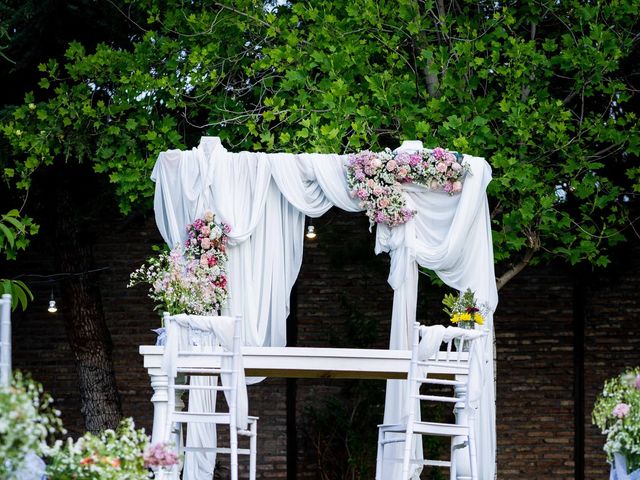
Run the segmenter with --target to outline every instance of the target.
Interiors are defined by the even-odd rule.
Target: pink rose
[[[410,156],[409,165],[413,167],[414,167],[418,165],[421,161],[421,156],[418,154],[413,154]]]
[[[451,164],[451,168],[455,171],[458,172],[462,170],[462,166],[459,163],[455,162]]]
[[[394,160],[389,160],[391,161],[387,162],[386,169],[391,172],[392,171],[394,171],[397,167],[397,162]]]
[[[453,163],[457,161],[456,156],[452,153],[448,152],[445,157],[446,159],[447,164],[451,165]]]
[[[378,200],[378,206],[383,209],[389,206],[390,202],[388,198],[384,197],[383,197]]]
[[[400,168],[399,168],[397,173],[398,177],[403,178],[407,176],[408,172],[407,168],[403,167],[402,167]]]
[[[436,166],[436,170],[441,173],[443,173],[447,170],[447,166],[446,163],[442,162],[439,162]]]
[[[627,404],[623,403],[619,403],[613,408],[612,413],[617,418],[621,419],[627,416],[630,412],[630,406]]]
[[[368,181],[367,179],[367,185],[369,188],[373,188],[375,184],[374,180],[373,179],[369,179]]]
[[[202,255],[200,258],[200,265],[204,266],[208,266],[209,265],[209,261],[207,257],[208,256]]]
[[[454,193],[458,193],[462,191],[462,183],[459,181],[454,181],[452,185],[452,192]]]
[[[211,232],[211,228],[207,225],[206,225],[202,227],[201,231],[204,236],[209,236]]]
[[[366,190],[362,189],[360,189],[357,191],[357,195],[361,200],[365,200],[367,197],[368,196]]]
[[[384,192],[383,188],[379,186],[376,186],[373,190],[373,192],[375,196],[379,196],[383,194]]]
[[[201,247],[206,250],[210,249],[211,247],[211,240],[207,237],[206,237],[202,239],[201,243]]]
[[[433,179],[430,185],[431,190],[437,190],[439,187],[439,185],[437,181]]]
[[[376,157],[371,162],[371,166],[377,169],[381,167],[382,163],[380,159]]]

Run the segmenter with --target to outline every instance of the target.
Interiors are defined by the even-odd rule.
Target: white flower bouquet
[[[60,418],[60,412],[52,408],[52,399],[48,394],[44,393],[41,385],[24,376],[19,372],[15,372],[11,386],[7,387],[0,387],[0,479],[12,479],[16,473],[23,468],[25,460],[34,455],[42,455],[47,448],[47,441],[55,434],[64,432]]]
[[[620,375],[606,381],[602,392],[597,398],[592,415],[593,423],[599,427],[606,436],[604,448],[612,464],[617,454],[625,458],[628,470],[633,471],[640,469],[640,366],[626,371]]]

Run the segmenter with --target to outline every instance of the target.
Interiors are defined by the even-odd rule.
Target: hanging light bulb
[[[311,240],[316,238],[317,234],[315,232],[315,227],[312,225],[308,225],[307,228],[307,232],[305,235],[307,238]]]
[[[53,290],[52,289],[50,299],[49,301],[48,312],[52,313],[56,313],[57,312],[57,308],[56,303],[53,292]]]

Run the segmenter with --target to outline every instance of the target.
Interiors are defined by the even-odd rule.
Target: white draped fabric
[[[155,206],[156,222],[163,237],[170,247],[186,238],[186,225],[209,209],[231,226],[228,270],[230,299],[222,313],[226,315],[243,315],[244,344],[255,346],[284,346],[286,342],[286,319],[289,313],[290,291],[301,267],[305,216],[318,217],[334,206],[349,211],[359,211],[358,202],[351,198],[346,180],[346,157],[333,154],[297,154],[231,153],[224,148],[217,137],[203,137],[199,147],[188,151],[171,150],[160,154],[151,177],[156,183]],[[415,185],[404,185],[406,200],[418,213],[412,221],[394,228],[377,225],[376,253],[390,252],[391,268],[388,281],[394,290],[394,299],[390,340],[390,349],[409,349],[416,312],[418,265],[434,270],[445,283],[459,290],[473,289],[481,303],[486,303],[493,312],[497,303],[489,213],[485,189],[491,178],[490,167],[483,158],[464,156],[472,168],[460,195],[451,196]],[[481,480],[492,480],[495,476],[495,399],[493,382],[485,381],[480,402],[477,424]],[[407,405],[397,381],[388,381],[384,423],[396,423],[403,415]],[[485,323],[490,332],[484,344],[485,379],[493,379],[493,320],[491,314]],[[399,479],[391,473],[389,479]]]

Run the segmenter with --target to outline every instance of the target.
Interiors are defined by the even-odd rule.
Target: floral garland
[[[214,215],[211,211],[206,211],[203,216],[187,226],[187,238],[184,245],[178,244],[170,251],[149,259],[145,264],[131,274],[130,286],[142,283],[150,283],[149,296],[158,304],[156,308],[174,314],[181,313],[205,315],[219,311],[228,298],[226,263],[227,259],[226,248],[231,227],[224,223],[216,223]]]
[[[402,152],[396,153],[386,149],[382,152],[364,151],[350,155],[347,170],[347,178],[352,197],[360,199],[360,207],[364,208],[372,226],[376,223],[384,223],[392,227],[405,223],[417,213],[408,208],[400,186],[406,183],[415,183],[423,185],[435,191],[440,190],[452,195],[462,191],[462,179],[470,170],[469,166],[463,159],[461,154],[438,147],[429,152],[425,150],[413,153]]]

